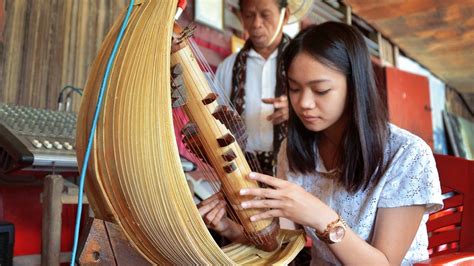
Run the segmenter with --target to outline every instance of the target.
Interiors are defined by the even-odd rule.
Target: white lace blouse
[[[322,161],[318,158],[315,174],[307,175],[296,174],[288,171],[286,149],[287,145],[286,140],[283,142],[279,153],[277,174],[279,178],[286,179],[301,186],[327,204],[343,218],[351,229],[363,239],[370,243],[374,229],[376,213],[378,208],[385,208],[415,205],[426,205],[426,210],[414,240],[409,249],[401,265],[409,265],[428,258],[427,248],[428,244],[426,225],[429,213],[442,208],[442,200],[439,179],[432,151],[423,140],[405,130],[390,124],[390,135],[385,154],[390,163],[386,172],[377,185],[372,184],[364,191],[360,191],[354,194],[349,193],[332,179],[323,177],[320,173],[327,173]],[[341,264],[326,245],[318,239],[310,228],[305,227],[305,231],[313,240],[311,265],[322,265]]]

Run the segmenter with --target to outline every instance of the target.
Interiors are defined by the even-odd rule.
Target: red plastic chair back
[[[474,161],[464,159],[450,156],[434,154],[440,179],[441,187],[444,198],[444,208],[436,213],[431,214],[427,226],[429,237],[429,243],[430,257],[459,252],[465,252],[474,251]]]

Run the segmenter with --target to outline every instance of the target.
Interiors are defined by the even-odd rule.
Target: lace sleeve
[[[431,150],[427,144],[421,139],[416,139],[402,146],[397,153],[387,171],[387,178],[377,207],[397,207],[415,205],[426,205],[428,213],[441,209],[443,205],[441,195],[439,179],[434,158]]]

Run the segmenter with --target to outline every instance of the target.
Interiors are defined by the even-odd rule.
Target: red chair
[[[431,214],[427,226],[429,237],[429,245],[430,259],[414,265],[474,265],[474,161],[464,159],[445,155],[435,155],[436,163],[440,179],[441,187],[444,198],[444,208],[436,213]]]

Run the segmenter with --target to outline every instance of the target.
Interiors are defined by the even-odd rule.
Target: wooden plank
[[[41,263],[41,255],[39,254],[34,254],[32,255],[26,255],[14,256],[13,259],[13,265],[18,266],[25,266],[40,265]],[[68,263],[70,262],[71,254],[70,252],[61,252],[59,256],[59,259],[60,263]]]
[[[30,1],[28,4],[27,21],[25,24],[25,38],[22,46],[25,58],[21,68],[21,75],[19,97],[17,103],[30,106],[44,108],[48,99],[47,87],[47,79],[50,65],[51,41],[51,32],[50,27],[53,10],[53,6],[56,0],[50,0],[46,1]]]
[[[107,23],[107,1],[105,0],[97,0],[97,22],[95,36],[95,45],[94,50],[97,51],[99,50],[101,44],[104,39],[106,34],[109,27],[106,23]]]
[[[63,11],[62,9],[63,15],[63,32],[61,33],[62,37],[62,67],[61,78],[59,86],[62,89],[66,85],[68,85],[70,80],[71,80],[70,76],[72,75],[71,66],[69,63],[71,60],[70,55],[71,45],[75,40],[70,36],[74,34],[72,30],[72,23],[73,25],[72,17],[74,6],[77,1],[64,1]]]
[[[70,31],[66,33],[65,39],[68,38],[68,43],[66,57],[67,59],[64,67],[67,69],[64,76],[65,76],[62,86],[69,85],[75,86],[74,81],[75,83],[76,68],[77,62],[81,59],[76,57],[77,53],[76,53],[78,38],[78,16],[80,3],[81,1],[73,1],[73,4],[69,10],[67,15],[70,25]]]
[[[5,23],[5,16],[4,5],[4,1],[2,0],[0,0],[0,44],[3,43],[4,40],[3,35]]]
[[[148,261],[141,256],[130,244],[123,234],[122,231],[118,225],[93,218],[89,218],[81,236],[79,247],[79,256],[78,260],[80,265],[123,265],[146,266],[151,265]]]
[[[50,50],[48,62],[48,73],[46,85],[46,95],[47,99],[45,107],[49,109],[57,109],[57,98],[62,87],[61,84],[62,73],[64,69],[63,62],[63,53],[65,37],[65,23],[58,23],[58,21],[65,21],[64,12],[65,5],[70,1],[54,0],[52,3],[52,8],[50,24],[49,28],[50,28],[49,44]]]
[[[4,91],[2,102],[14,103],[17,102],[17,97],[20,86],[20,80],[22,79],[21,70],[24,55],[22,49],[25,35],[24,33],[26,21],[25,19],[27,12],[28,0],[17,0],[13,1],[11,0],[5,2],[6,21],[4,34],[6,41],[4,50],[1,57],[2,66],[0,73],[0,86]]]
[[[89,218],[85,227],[83,227],[80,242],[79,240],[78,256],[76,260],[80,265],[117,265],[115,258],[109,239],[108,234],[103,221],[98,219]]]
[[[75,184],[65,179],[61,197],[61,200],[62,204],[76,204],[78,203],[78,199],[79,187]],[[84,193],[82,202],[83,204],[87,204],[89,203],[86,195]]]
[[[85,67],[86,67],[84,58],[87,58],[87,44],[88,38],[87,34],[88,22],[88,14],[90,6],[89,1],[79,1],[78,13],[77,22],[77,39],[75,43],[75,58],[78,59],[74,62],[75,66],[74,73],[73,86],[79,87],[83,87],[85,84],[86,76]]]
[[[40,1],[18,0],[0,0],[0,44],[2,36],[2,19],[6,19],[3,34],[4,43],[0,45],[0,102],[44,108],[56,109],[58,93],[66,85],[72,85],[76,87],[83,87],[86,81],[90,66],[97,54],[101,44],[113,23],[128,4],[129,0],[46,0]],[[80,97],[74,93],[73,111],[79,111]],[[3,16],[3,6],[5,6],[5,16]]]
[[[117,261],[118,265],[150,266],[151,264],[145,259],[131,246],[129,241],[125,237],[122,231],[118,225],[108,222],[104,222],[105,226],[107,230],[113,252],[114,252],[116,261]]]
[[[61,196],[63,188],[63,178],[59,175],[49,175],[45,177],[44,184],[42,222],[42,236],[41,259],[42,265],[59,265],[61,232],[61,217],[62,209]]]
[[[420,14],[429,11],[436,11],[451,6],[454,4],[461,6],[471,5],[473,0],[440,1],[434,0],[400,1],[402,0],[386,0],[382,1],[372,0],[344,0],[343,2],[351,6],[354,12],[367,20],[386,20],[396,18],[410,14]]]

